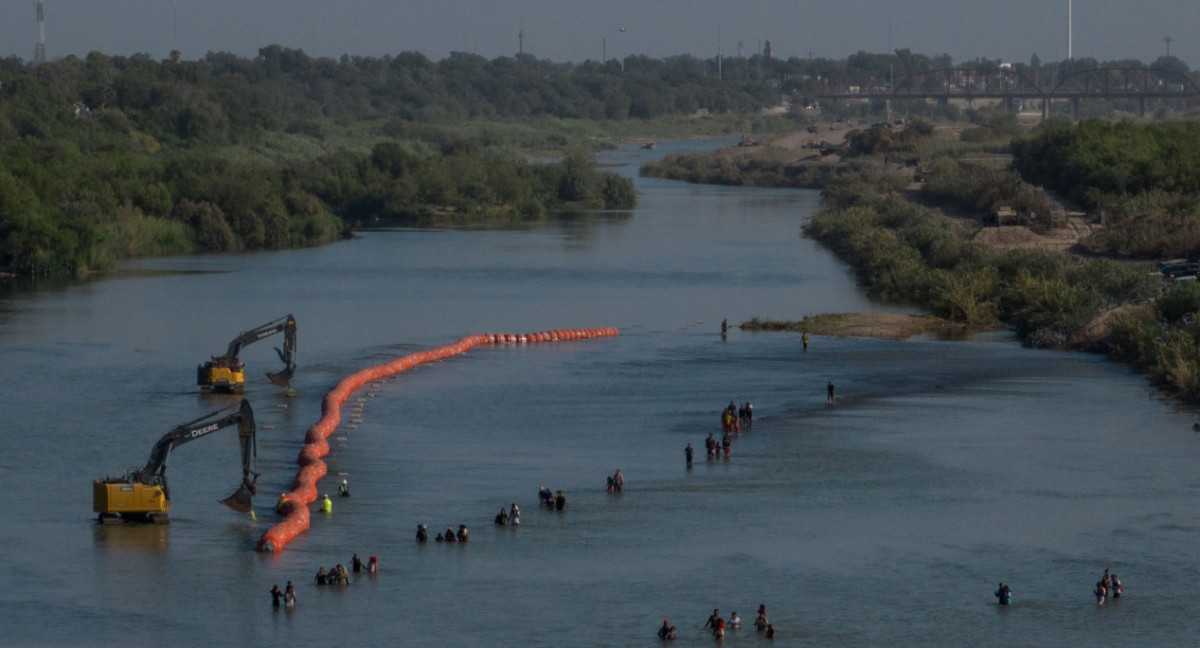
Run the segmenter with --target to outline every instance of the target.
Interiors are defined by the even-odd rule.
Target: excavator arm
[[[296,326],[294,318],[289,314],[285,319],[283,330],[284,336],[283,348],[275,348],[276,352],[285,365],[284,369],[277,373],[266,373],[267,377],[276,385],[286,388],[290,388],[290,381],[295,372],[296,366],[293,360],[296,343]]]

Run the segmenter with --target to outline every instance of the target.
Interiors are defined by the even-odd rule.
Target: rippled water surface
[[[809,313],[890,309],[865,300],[844,267],[799,232],[818,200],[814,192],[728,189],[638,179],[641,201],[634,212],[575,215],[506,231],[377,230],[326,248],[267,254],[159,259],[122,278],[16,295],[0,301],[0,394],[6,450],[0,457],[10,492],[1,524],[5,645],[207,646],[367,645],[476,646],[652,645],[664,617],[679,627],[679,645],[711,645],[701,626],[714,607],[749,619],[765,603],[780,645],[893,646],[1167,646],[1196,642],[1198,443],[1190,413],[1163,403],[1129,370],[1089,355],[1025,350],[999,334],[968,342],[814,338],[806,353],[793,334],[718,333],[721,319],[797,318]],[[172,524],[166,527],[102,527],[90,512],[90,480],[144,463],[152,444],[171,427],[234,401],[196,393],[193,368],[239,332],[291,312],[299,325],[297,396],[285,397],[262,374],[279,368],[269,340],[243,351],[259,433],[256,521],[219,506],[240,479],[235,435],[226,431],[180,448],[171,456]],[[328,463],[354,492],[280,554],[258,554],[253,543],[273,520],[272,502],[291,482],[305,430],[318,419],[320,397],[342,376],[366,365],[477,333],[599,326],[620,327],[618,339],[478,349],[377,384],[366,396],[362,424],[335,433]],[[754,402],[757,424],[736,440],[731,458],[705,462],[702,446],[729,400]],[[382,572],[337,589],[311,585],[316,568],[347,562],[352,553],[380,556]],[[416,523],[436,530],[467,523],[473,534],[467,546],[413,543]],[[647,156],[712,146],[712,142],[664,144],[652,153],[629,147],[605,157],[628,174]],[[1121,575],[1127,597],[1098,609],[1090,592],[1105,566]],[[271,610],[267,590],[290,579],[299,587],[294,612]],[[535,496],[540,485],[564,490],[571,504],[563,514],[538,509]],[[521,528],[495,528],[491,516],[514,501],[523,509]],[[749,627],[726,637],[724,645],[760,645],[766,641]],[[625,494],[605,494],[604,477],[618,467],[627,477]],[[991,594],[1000,580],[1011,584],[1017,604],[1000,609]],[[684,466],[683,447],[702,448],[692,469]],[[826,382],[837,384],[837,403],[825,404]]]

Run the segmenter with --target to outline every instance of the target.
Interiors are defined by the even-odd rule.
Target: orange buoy
[[[322,458],[330,451],[327,439],[337,428],[341,420],[340,409],[351,396],[369,382],[391,376],[421,364],[463,353],[477,345],[569,340],[619,335],[615,327],[600,329],[577,329],[515,334],[477,334],[462,338],[456,342],[422,352],[408,354],[389,362],[363,369],[343,378],[326,394],[321,403],[322,417],[306,432],[304,445],[296,461],[301,467],[293,481],[291,492],[287,493],[288,502],[283,509],[284,519],[266,530],[259,539],[257,546],[260,551],[269,552],[281,551],[287,544],[310,526],[310,513],[307,506],[317,499],[317,484],[329,471]]]

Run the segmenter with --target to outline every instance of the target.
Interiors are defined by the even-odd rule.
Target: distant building
[[[773,58],[773,52],[771,42],[769,39],[766,39],[763,51],[763,56],[768,59]]]

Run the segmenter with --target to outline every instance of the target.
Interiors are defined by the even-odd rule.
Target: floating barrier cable
[[[304,446],[299,455],[298,461],[300,468],[292,484],[291,491],[282,496],[278,509],[285,519],[264,532],[257,545],[259,551],[270,552],[281,551],[285,545],[310,527],[310,514],[308,506],[317,499],[317,482],[327,474],[327,467],[322,458],[329,453],[327,439],[341,422],[340,408],[355,391],[372,381],[391,376],[421,364],[463,353],[475,346],[493,344],[518,344],[578,340],[618,336],[618,330],[614,327],[588,329],[566,329],[523,334],[478,334],[465,337],[452,344],[406,355],[386,363],[366,368],[345,377],[325,396],[322,402],[322,417],[307,432]]]

